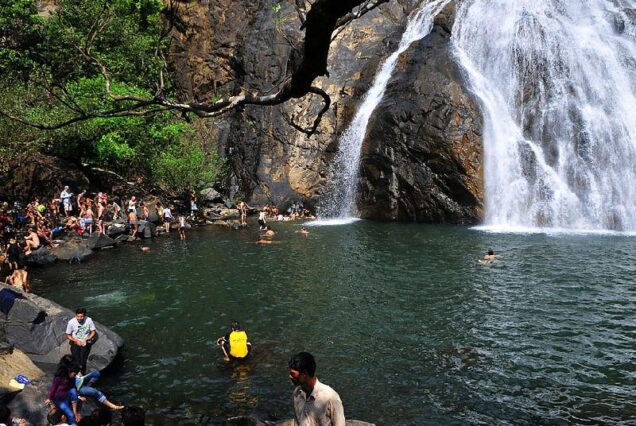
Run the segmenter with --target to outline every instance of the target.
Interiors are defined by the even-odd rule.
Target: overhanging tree
[[[21,116],[15,110],[1,109],[0,114],[10,119],[41,130],[57,130],[86,120],[161,114],[167,111],[177,111],[187,118],[189,113],[201,117],[215,117],[247,105],[273,106],[309,95],[319,95],[323,101],[323,106],[309,129],[293,126],[309,135],[314,134],[323,115],[331,105],[329,94],[313,84],[317,78],[328,74],[328,53],[332,41],[346,25],[389,0],[294,0],[304,39],[290,50],[286,74],[273,94],[241,93],[219,99],[212,103],[180,102],[172,96],[169,78],[166,78],[164,52],[168,43],[169,28],[157,20],[154,11],[161,10],[168,25],[182,1],[172,0],[164,6],[160,0],[94,0],[90,2],[79,0],[63,0],[60,9],[52,18],[54,25],[46,26],[48,33],[40,34],[40,43],[52,43],[56,48],[54,58],[40,56],[41,50],[26,51],[20,43],[6,44],[12,37],[2,37],[0,48],[11,53],[27,64],[28,84],[37,84],[42,90],[42,96],[55,98],[66,111],[39,120]],[[88,68],[94,68],[102,80],[102,89],[96,93],[70,93],[67,85],[74,80],[74,75]],[[113,46],[120,46],[122,39],[140,51],[128,52],[131,63],[122,63],[120,55],[112,54]],[[127,68],[137,68],[138,74],[152,77],[134,84],[118,84],[123,75],[131,75]],[[146,37],[147,32],[138,33],[134,27],[154,28],[154,37]],[[26,32],[17,30],[12,39],[22,41]],[[153,59],[136,63],[138,59],[148,57]],[[25,0],[19,3],[34,3]]]

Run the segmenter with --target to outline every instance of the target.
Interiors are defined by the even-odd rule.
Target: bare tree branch
[[[373,10],[382,4],[386,3],[391,0],[367,0],[365,4],[360,6],[355,12],[351,12],[344,16],[340,18],[337,24],[336,30],[332,36],[332,40],[335,40],[338,36],[346,27],[352,21],[361,17],[367,13]]]
[[[311,128],[307,129],[297,124],[294,120],[293,116],[288,117],[284,117],[287,123],[295,129],[305,134],[309,137],[316,133],[316,131],[321,121],[323,115],[328,111],[331,104],[331,100],[328,94],[323,90],[314,86],[312,86],[309,91],[311,93],[316,94],[322,97],[323,101],[323,106],[317,115],[313,123]]]

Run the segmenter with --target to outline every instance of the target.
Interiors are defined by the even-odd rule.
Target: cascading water
[[[344,133],[341,139],[336,157],[330,169],[330,184],[327,196],[319,203],[318,212],[320,219],[346,219],[356,215],[355,199],[357,186],[361,149],[370,117],[383,96],[396,64],[398,58],[413,42],[421,39],[430,33],[434,18],[451,0],[436,0],[429,2],[424,2],[410,17],[408,23],[397,50],[384,62],[374,80],[372,87],[366,94],[350,125]]]
[[[466,72],[472,89],[480,101],[484,118],[484,173],[486,202],[486,223],[503,229],[547,227],[574,230],[605,230],[636,231],[636,27],[633,13],[636,3],[632,0],[464,0],[459,6],[453,30],[453,43],[458,61]]]

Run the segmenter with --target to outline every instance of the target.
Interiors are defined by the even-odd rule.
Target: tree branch
[[[111,82],[107,67],[91,52],[92,44],[97,34],[104,29],[109,16],[99,18],[93,26],[95,29],[84,46],[75,45],[85,59],[95,64],[105,80],[105,90],[108,96],[116,102],[133,102],[133,105],[95,113],[81,113],[71,119],[51,125],[33,123],[1,111],[1,115],[26,125],[44,130],[52,130],[61,128],[77,122],[98,118],[109,118],[130,115],[147,115],[171,109],[179,111],[186,116],[190,112],[200,117],[214,117],[247,105],[271,106],[281,104],[293,99],[301,98],[310,93],[322,96],[324,104],[310,129],[298,129],[310,136],[315,133],[322,117],[331,105],[331,101],[327,93],[312,85],[315,79],[328,74],[327,67],[328,55],[334,31],[389,0],[315,0],[309,11],[304,13],[305,5],[303,0],[295,0],[305,31],[304,43],[292,48],[289,56],[285,77],[274,94],[265,95],[250,93],[243,93],[225,98],[213,103],[182,103],[172,101],[166,98],[163,92],[163,74],[157,85],[157,92],[151,99],[135,96],[119,96],[111,93]]]

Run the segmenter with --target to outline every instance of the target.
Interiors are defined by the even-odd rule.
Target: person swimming
[[[490,263],[499,258],[495,253],[493,249],[489,249],[483,258],[479,260],[480,265],[481,264],[486,264]]]
[[[302,226],[299,232],[300,232],[300,234],[304,235],[308,235],[309,233],[309,232],[306,227]]]

